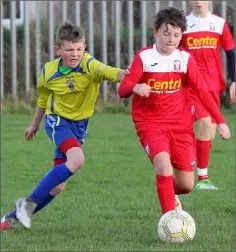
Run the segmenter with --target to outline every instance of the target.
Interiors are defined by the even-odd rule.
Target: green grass
[[[184,208],[195,218],[197,229],[196,237],[193,242],[184,245],[168,244],[161,243],[157,238],[156,225],[161,215],[156,193],[154,172],[148,160],[137,139],[134,128],[129,115],[115,114],[97,114],[90,120],[88,129],[89,135],[85,140],[84,149],[86,157],[86,163],[79,173],[70,179],[66,190],[48,207],[38,214],[34,216],[32,230],[26,230],[19,226],[14,232],[2,233],[2,251],[189,251],[233,251],[235,245],[234,222],[235,177],[234,120],[233,112],[225,112],[232,132],[232,138],[228,142],[217,138],[212,152],[210,170],[211,178],[220,189],[216,192],[194,191],[189,195],[182,197]],[[7,115],[2,116],[2,213],[11,210],[15,199],[29,194],[35,185],[50,168],[52,162],[54,149],[53,145],[47,137],[42,127],[39,132],[36,140],[32,142],[25,142],[23,138],[24,131],[32,117],[28,115]]]

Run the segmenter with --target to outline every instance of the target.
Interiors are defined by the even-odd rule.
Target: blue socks
[[[54,167],[44,176],[44,177],[35,188],[29,197],[38,204],[34,212],[35,213],[39,211],[51,202],[54,198],[54,196],[50,195],[50,191],[60,184],[68,180],[73,174],[67,167],[65,164],[61,164]],[[15,210],[11,212],[10,211],[9,216],[13,218],[16,218],[16,210]]]
[[[50,203],[51,203],[51,201],[56,197],[54,196],[53,196],[49,194],[48,195],[44,200],[43,203],[38,203],[38,204],[33,214],[37,213],[39,211],[44,208],[44,207]]]
[[[39,183],[33,191],[30,196],[31,199],[37,203],[37,204],[42,205],[44,204],[44,199],[48,197],[50,191],[58,185],[68,180],[70,176],[74,175],[73,174],[67,167],[65,164],[60,164],[50,170]]]

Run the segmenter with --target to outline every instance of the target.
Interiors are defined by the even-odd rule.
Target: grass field
[[[182,251],[234,251],[235,243],[235,211],[234,207],[235,193],[235,134],[234,115],[230,112],[225,112],[232,132],[232,138],[228,141],[221,140],[217,137],[212,153],[210,169],[211,178],[219,188],[218,192],[194,191],[190,195],[181,197],[186,211],[194,217],[197,227],[196,239],[191,243],[182,245],[164,244],[157,240],[156,224],[161,215],[156,193],[154,172],[147,158],[138,141],[129,115],[115,114],[103,114],[95,115],[90,121],[88,129],[89,135],[85,140],[84,149],[86,157],[86,164],[76,176],[72,177],[65,191],[47,208],[33,217],[32,230],[25,230],[20,226],[13,232],[3,233],[1,243],[3,251]],[[42,127],[36,140],[32,142],[24,142],[23,137],[24,131],[32,116],[22,115],[3,115],[2,120],[2,203],[1,208],[2,214],[12,209],[14,201],[17,197],[27,196],[36,184],[49,169],[52,163],[54,146],[46,136]]]

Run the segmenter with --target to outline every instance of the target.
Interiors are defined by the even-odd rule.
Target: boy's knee
[[[173,174],[173,170],[172,168],[169,154],[166,152],[161,152],[154,156],[153,160],[153,164],[155,168],[157,176],[158,175],[165,176],[169,176]]]
[[[194,186],[194,180],[192,181],[193,180],[184,181],[182,180],[180,181],[174,185],[174,190],[179,192],[176,194],[187,194],[191,192],[193,190]]]
[[[199,119],[197,123],[198,125],[199,131],[210,132],[211,132],[212,128],[212,124],[211,119],[210,117],[206,117],[206,118]]]
[[[199,119],[197,122],[198,130],[198,138],[201,140],[213,140],[215,136],[215,129],[214,125],[213,125],[210,117],[206,117],[206,118]]]
[[[193,190],[194,186],[194,182],[192,182],[188,181],[188,182],[183,184],[182,186],[181,184],[181,189],[182,189],[184,194],[188,194],[189,193]]]
[[[182,188],[181,187],[182,193],[182,194],[186,194],[190,193],[193,189],[193,186],[186,186]]]
[[[84,164],[84,158],[82,157],[75,157],[74,159],[70,161],[70,165],[72,166],[74,170],[79,170]]]
[[[218,127],[213,125],[213,128],[210,140],[212,143],[215,139],[216,135],[216,127]]]
[[[67,158],[67,162],[66,163],[67,167],[73,172],[75,172],[81,168],[84,164],[84,155],[82,149],[78,147],[74,147],[74,148],[69,149],[66,154]]]

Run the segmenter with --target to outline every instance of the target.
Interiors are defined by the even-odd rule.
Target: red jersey
[[[220,50],[222,48],[226,51],[232,50],[235,46],[233,38],[229,28],[225,20],[218,16],[209,13],[209,16],[205,18],[198,18],[191,13],[191,14],[187,16],[187,22],[188,26],[187,31],[184,32],[182,40],[182,47],[192,55],[196,61],[200,71],[206,84],[209,91],[224,91],[225,87],[223,69]]]
[[[190,104],[187,93],[190,85],[196,91],[201,101],[205,104],[208,111],[215,117],[217,122],[225,122],[217,106],[216,107],[209,105],[208,92],[198,92],[198,89],[201,90],[205,89],[204,83],[200,78],[195,61],[189,53],[183,50],[177,49],[169,56],[164,56],[160,55],[156,48],[156,44],[140,50],[135,56],[130,70],[130,74],[122,81],[118,90],[119,97],[129,97],[133,92],[134,86],[138,83],[145,83],[151,87],[151,92],[148,98],[141,97],[135,94],[133,98],[132,109],[132,117],[134,122],[151,122],[170,124],[175,125],[175,128],[181,129],[192,128],[193,118]]]

